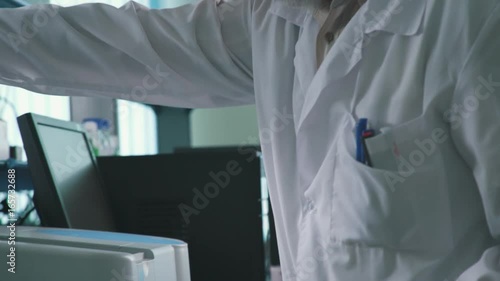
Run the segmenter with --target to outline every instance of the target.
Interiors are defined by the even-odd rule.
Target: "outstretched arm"
[[[64,8],[53,5],[36,5],[14,9],[0,9],[0,83],[47,94],[112,97],[148,103],[181,107],[212,107],[254,103],[249,26],[252,0],[234,0],[228,3],[217,3],[213,0],[203,0],[197,3],[172,9],[152,10],[133,2],[117,8],[103,4],[88,4]]]

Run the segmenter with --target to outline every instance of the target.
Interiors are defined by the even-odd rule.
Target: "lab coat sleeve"
[[[212,0],[203,0],[197,3],[170,9],[152,10],[131,1],[119,9],[103,4],[87,4],[64,8],[52,5],[36,5],[14,9],[0,9],[0,83],[47,94],[75,96],[95,96],[125,99],[147,103],[180,107],[211,107],[249,104],[254,103],[249,26],[252,0],[229,0],[225,2]]]
[[[485,214],[491,235],[497,240],[496,246],[487,249],[478,262],[471,267],[460,276],[459,281],[500,280],[500,37],[498,33],[500,29],[500,3],[491,13],[473,45],[460,73],[454,93],[451,106],[447,118],[450,123],[452,139],[465,160],[472,169],[477,183],[484,207]]]

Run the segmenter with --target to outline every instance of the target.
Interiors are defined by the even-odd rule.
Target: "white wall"
[[[216,146],[229,146],[252,145],[258,145],[258,130],[255,106],[243,106],[241,107],[236,107],[212,109],[195,109],[191,114],[190,124],[191,134],[191,144],[193,147]]]

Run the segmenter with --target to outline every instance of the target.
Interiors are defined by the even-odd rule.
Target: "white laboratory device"
[[[0,280],[19,281],[43,280],[60,281],[190,281],[188,246],[185,242],[179,240],[148,236],[108,232],[68,229],[33,227],[14,227],[0,226],[0,259],[1,263],[0,274]]]

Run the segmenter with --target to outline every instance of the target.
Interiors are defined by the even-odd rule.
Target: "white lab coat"
[[[500,280],[500,183],[500,125],[500,83],[500,0],[369,0],[353,18],[318,68],[316,64],[316,36],[320,27],[310,12],[270,0],[233,0],[223,4],[208,0],[174,9],[150,10],[133,3],[118,9],[106,5],[92,4],[66,8],[44,6],[0,11],[0,83],[49,94],[115,97],[178,107],[214,107],[256,103],[263,151],[276,223],[284,280],[389,281]],[[373,128],[383,132],[367,141],[374,164],[372,168],[355,161],[353,129],[359,117],[368,117]]]

